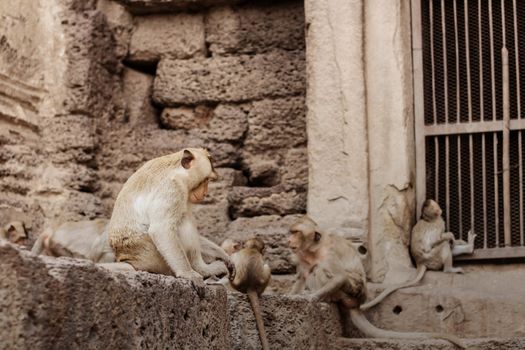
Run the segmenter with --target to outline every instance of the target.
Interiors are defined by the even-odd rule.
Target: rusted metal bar
[[[520,77],[519,54],[519,36],[517,20],[517,13],[516,0],[513,0],[513,13],[514,35],[514,39],[515,45],[514,49],[516,73],[516,95],[518,120],[521,120],[521,114]],[[522,133],[521,129],[518,133],[518,140],[519,176],[519,223],[520,245],[525,246],[524,238],[523,203],[523,170]]]
[[[457,135],[456,137],[457,141],[457,167],[458,173],[457,171],[458,181],[458,198],[459,206],[458,204],[459,226],[459,238],[462,239],[462,231],[463,233],[462,225],[463,227],[462,205],[463,201],[462,200],[462,183],[461,168],[462,170],[461,163],[461,135]]]
[[[488,241],[487,230],[487,191],[486,168],[486,134],[482,134],[482,176],[483,198],[483,231],[484,247],[486,250]],[[472,173],[472,182],[474,178]]]
[[[445,192],[446,214],[446,228],[449,233],[450,231],[450,172],[449,157],[450,159],[449,144],[449,135],[445,136]]]
[[[501,51],[502,59],[503,107],[503,130],[502,165],[503,187],[503,195],[504,243],[506,247],[511,246],[511,231],[510,188],[510,158],[509,154],[510,140],[510,111],[509,88],[509,57],[508,50],[506,46],[506,34],[505,11],[505,6],[504,1],[501,1],[502,31],[503,43],[503,47]]]
[[[466,53],[467,78],[467,85],[468,107],[468,111],[469,123],[473,122],[472,121],[472,107],[471,84],[471,80],[470,57],[470,45],[469,32],[468,0],[464,0],[464,11],[465,31]]]
[[[442,35],[443,57],[443,68],[444,74],[443,72],[444,80],[444,96],[445,118],[445,124],[449,124],[449,118],[448,109],[449,105],[448,100],[448,75],[447,52],[447,43],[446,26],[445,17],[446,19],[445,10],[445,0],[441,0],[441,15]]]
[[[435,157],[435,200],[439,203],[439,152],[439,145],[438,136],[434,137]]]
[[[434,43],[434,38],[433,31],[434,33],[433,24],[434,20],[433,9],[433,0],[430,0],[429,6],[430,26],[430,38],[431,60],[432,82],[432,94],[433,114],[433,118],[434,124],[437,124],[437,114],[436,97],[435,93],[436,89],[435,76]]]
[[[459,50],[458,29],[457,6],[457,0],[453,0],[454,23],[455,54],[456,78],[456,123],[460,123],[461,106],[460,91],[460,81],[459,58]]]

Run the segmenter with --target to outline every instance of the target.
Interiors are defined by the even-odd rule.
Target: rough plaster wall
[[[99,199],[91,193],[96,181],[93,160],[97,142],[94,130],[94,117],[103,113],[110,93],[106,84],[111,78],[114,61],[111,35],[105,28],[105,17],[96,11],[94,1],[62,1],[1,3],[2,27],[0,55],[2,75],[0,79],[2,100],[0,115],[2,138],[1,159],[3,191],[0,195],[1,215],[2,222],[18,218],[23,219],[34,234],[46,223],[56,220],[70,220],[95,217],[101,214]]]
[[[340,1],[312,0],[306,1],[308,84],[307,104],[308,108],[308,140],[309,174],[308,213],[323,227],[342,228],[349,235],[366,236],[368,227],[368,162],[363,51],[362,45],[363,37],[362,21],[363,17],[363,9],[361,1]]]
[[[413,108],[412,85],[410,8],[410,1],[371,0],[365,2],[365,45],[368,133],[370,172],[370,246],[373,261],[371,279],[377,281],[385,279],[386,282],[404,281],[411,266],[408,250],[411,229],[414,222],[415,204],[415,154],[413,128]]]
[[[411,265],[407,247],[414,214],[414,158],[412,104],[410,26],[410,1],[397,2],[376,0],[357,1],[306,1],[308,94],[308,138],[309,172],[308,213],[323,226],[336,228],[344,233],[368,238],[373,263],[370,278],[375,281],[383,280],[387,275],[387,281],[404,280]]]

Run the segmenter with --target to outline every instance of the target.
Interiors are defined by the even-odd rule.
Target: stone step
[[[330,349],[361,350],[457,350],[458,348],[446,341],[442,340],[409,340],[387,339],[360,339],[338,338],[330,347]],[[485,350],[520,350],[525,349],[525,338],[487,338],[483,339],[465,339],[464,342],[468,349]]]

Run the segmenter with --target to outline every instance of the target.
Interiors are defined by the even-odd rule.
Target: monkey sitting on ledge
[[[202,202],[208,191],[208,182],[218,177],[213,167],[210,156],[204,148],[189,148],[182,151],[148,161],[127,180],[117,197],[109,225],[109,242],[115,252],[117,263],[101,264],[105,268],[118,271],[128,271],[139,270],[185,278],[190,280],[200,287],[204,286],[203,278],[227,274],[234,275],[234,268],[228,255],[219,246],[199,235],[193,217],[191,208],[192,204]],[[208,264],[203,259],[203,255],[215,257],[223,261],[214,261]]]
[[[371,301],[360,306],[362,310],[368,309],[378,304],[386,297],[398,289],[405,288],[415,285],[423,278],[427,269],[432,270],[438,270],[442,268],[444,273],[463,273],[463,269],[459,268],[453,267],[453,256],[464,254],[472,254],[474,250],[474,242],[477,235],[469,231],[468,236],[468,241],[456,240],[453,233],[449,232],[445,232],[445,225],[442,215],[442,210],[436,201],[429,199],[423,203],[421,214],[421,219],[417,222],[412,231],[410,249],[417,265],[416,277],[403,283],[390,286]]]

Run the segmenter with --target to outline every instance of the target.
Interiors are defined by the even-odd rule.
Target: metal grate
[[[525,128],[525,119],[521,116],[525,108],[525,98],[520,97],[520,86],[525,83],[525,0],[412,0],[417,170],[417,195],[419,209],[426,198],[435,198],[443,208],[447,228],[459,238],[466,238],[466,233],[472,228],[478,235],[476,242],[477,251],[473,258],[525,257],[523,199],[525,140],[521,130]]]

